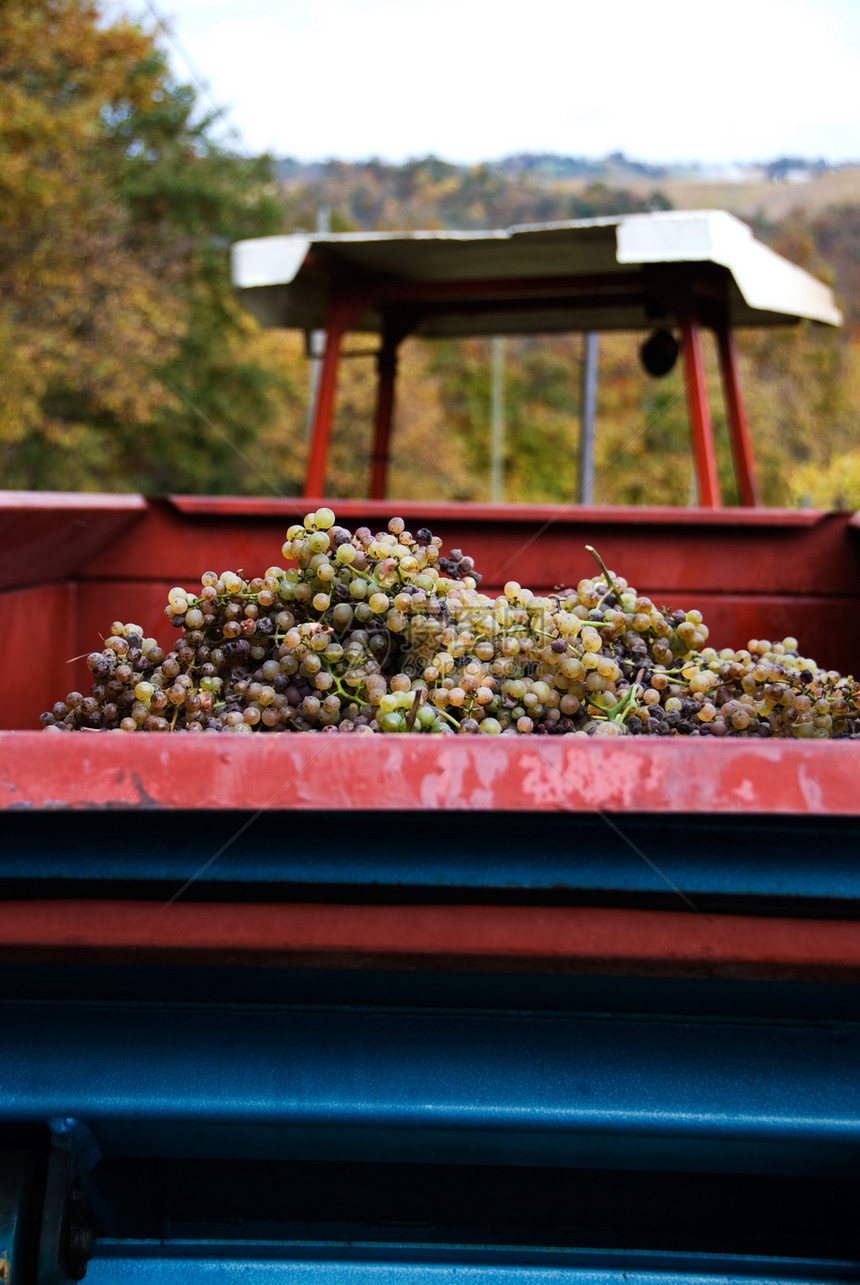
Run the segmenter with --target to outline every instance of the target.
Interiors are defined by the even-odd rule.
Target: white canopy
[[[692,298],[706,323],[709,309],[722,314],[732,326],[791,324],[805,318],[837,326],[842,320],[829,287],[758,242],[747,225],[724,211],[670,211],[514,227],[496,231],[311,234],[267,237],[237,242],[233,247],[233,279],[246,305],[263,324],[311,330],[325,328],[332,285],[367,293],[368,305],[351,327],[366,332],[381,332],[385,307],[406,304],[415,312],[414,333],[440,336],[582,330],[648,329],[670,317],[679,292]]]

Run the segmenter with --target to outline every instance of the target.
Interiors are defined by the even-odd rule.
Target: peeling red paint
[[[512,738],[402,736],[344,737],[303,734],[197,737],[111,733],[89,735],[40,732],[1,732],[0,737],[0,808],[242,809],[568,811],[718,814],[860,815],[860,742],[666,739]]]

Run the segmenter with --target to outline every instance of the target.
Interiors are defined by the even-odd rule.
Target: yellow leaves
[[[795,467],[786,478],[791,504],[821,509],[860,510],[860,446],[852,451],[835,456],[825,467],[815,464],[808,464]]]
[[[165,293],[162,264],[133,232],[128,213],[116,191],[117,149],[104,128],[104,111],[150,96],[162,73],[148,36],[130,23],[103,24],[96,6],[84,0],[20,0],[4,7],[4,38],[0,50],[0,224],[0,333],[4,355],[4,377],[0,400],[0,455],[6,462],[6,485],[40,485],[54,467],[51,485],[87,485],[113,463],[114,446],[104,428],[112,419],[142,423],[166,399],[156,369],[174,351],[183,329],[186,303]],[[59,464],[64,456],[80,456],[80,467]]]
[[[818,432],[811,432],[808,447],[808,457],[805,462],[791,463],[784,473],[784,486],[788,503],[819,508],[860,509],[860,340],[853,336],[847,343],[842,342],[838,388],[842,405],[837,407],[830,423],[825,420],[819,423]]]
[[[805,503],[828,505],[838,500],[838,462],[831,468],[831,460],[838,460],[860,443],[860,367],[855,341],[828,328],[802,326],[796,330],[744,335],[740,340],[741,372],[763,499],[767,505],[784,506]],[[817,474],[825,475],[828,480],[818,483]]]
[[[0,308],[0,350],[4,351],[3,377],[0,381],[0,458],[3,458],[3,448],[20,443],[41,417],[41,399],[45,390],[45,376],[38,359],[37,344],[13,342],[14,330],[4,309]]]
[[[405,499],[482,499],[484,480],[471,471],[461,435],[446,417],[439,386],[430,373],[433,345],[409,340],[400,349],[399,376],[391,445],[389,494]],[[286,495],[299,493],[303,484],[307,453],[307,422],[311,373],[301,336],[285,332],[257,330],[243,345],[243,355],[281,377],[270,391],[271,422],[259,428],[251,458]],[[345,357],[340,367],[326,491],[331,495],[366,496],[369,481],[376,366],[372,357]],[[363,338],[360,347],[370,346]]]
[[[438,387],[428,376],[432,350],[428,342],[412,341],[402,345],[400,367],[401,379],[395,413],[389,493],[404,499],[437,500],[472,500],[482,498],[484,480],[470,472],[463,438],[447,420]]]
[[[81,150],[95,145],[101,132],[101,113],[113,103],[132,97],[142,102],[157,80],[155,69],[146,77],[131,72],[151,54],[151,44],[146,34],[125,21],[109,27],[98,24],[95,7],[80,0],[59,0],[37,3],[13,3],[4,7],[3,41],[0,47],[0,76],[4,85],[0,106],[0,155],[4,159],[0,178],[4,200],[1,215],[10,225],[17,219],[33,220],[33,205],[55,205],[64,195],[74,203],[81,183]]]
[[[253,447],[249,453],[255,464],[264,472],[272,487],[288,495],[300,494],[304,477],[306,454],[305,428],[307,403],[308,370],[303,354],[304,349],[303,338],[299,334],[276,330],[261,330],[252,320],[251,333],[241,339],[241,352],[244,359],[272,372],[273,380],[267,398],[269,414],[265,421],[257,426]],[[242,491],[259,492],[265,488],[258,476],[249,475],[246,484],[235,488]]]

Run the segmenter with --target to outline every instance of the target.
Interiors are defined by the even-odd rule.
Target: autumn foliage
[[[260,330],[241,308],[229,283],[228,247],[235,239],[314,226],[320,205],[330,208],[333,229],[492,226],[667,206],[659,191],[641,199],[594,180],[577,190],[488,166],[456,167],[430,157],[399,166],[329,163],[308,179],[294,173],[277,181],[270,158],[238,156],[219,144],[191,89],[176,83],[154,36],[132,21],[110,18],[98,0],[8,0],[0,19],[0,339],[0,485],[7,488],[298,493],[304,472],[310,372],[300,336]],[[860,506],[860,276],[855,249],[860,207],[847,207],[757,228],[776,248],[820,275],[830,270],[849,324],[842,333],[811,327],[741,336],[742,370],[765,503]],[[390,490],[393,496],[484,500],[489,490],[490,340],[404,343],[402,351]],[[601,339],[596,498],[599,502],[687,504],[693,497],[689,438],[680,375],[649,381],[638,366],[636,334]],[[576,335],[507,341],[505,499],[566,502],[576,496],[581,341]],[[343,361],[327,490],[333,495],[364,494],[368,472],[374,363],[358,356]],[[724,496],[736,500],[714,353],[707,353]]]
[[[232,237],[278,230],[281,216],[263,162],[229,157],[208,142],[206,123],[192,124],[194,95],[170,81],[163,56],[150,36],[130,21],[103,22],[97,5],[85,0],[18,0],[3,7],[0,71],[0,338],[4,354],[4,376],[0,390],[0,455],[5,487],[88,489],[229,487],[236,457],[171,390],[166,380],[177,381],[206,415],[218,414],[241,441],[251,438],[246,419],[260,408],[275,376],[246,353],[254,331],[231,296],[224,249]]]

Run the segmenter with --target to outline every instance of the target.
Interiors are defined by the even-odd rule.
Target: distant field
[[[726,209],[740,216],[751,217],[761,211],[768,217],[776,220],[784,217],[798,207],[812,212],[832,205],[860,203],[860,166],[851,169],[822,175],[803,183],[733,182],[702,182],[690,180],[669,180],[664,182],[628,183],[629,188],[642,196],[657,187],[666,194],[677,209],[697,209],[710,208]]]

